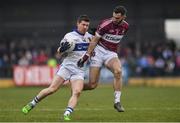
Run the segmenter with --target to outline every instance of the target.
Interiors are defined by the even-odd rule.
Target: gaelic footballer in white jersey
[[[73,31],[68,33],[67,33],[62,40],[74,40],[75,44],[75,49],[74,47],[73,51],[69,52],[65,59],[63,61],[61,65],[59,70],[58,70],[57,74],[61,76],[66,80],[71,79],[83,79],[84,81],[84,69],[77,66],[77,62],[86,52],[90,41],[93,36],[89,33],[87,31],[84,35],[80,33],[76,30]],[[74,75],[79,75],[77,76],[72,76]]]

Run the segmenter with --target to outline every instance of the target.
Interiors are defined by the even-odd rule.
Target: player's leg
[[[25,115],[26,114],[41,100],[47,96],[57,91],[62,84],[63,84],[64,80],[67,80],[68,79],[70,75],[69,71],[65,68],[64,67],[60,67],[60,69],[59,69],[54,77],[52,82],[48,88],[46,88],[39,92],[39,94],[29,103],[24,107],[23,107],[22,111]]]
[[[56,92],[63,83],[65,80],[61,77],[59,75],[55,75],[55,76],[51,84],[48,88],[46,88],[39,92],[39,94],[35,97],[37,97],[39,101],[46,97],[47,96],[54,93],[55,92]]]
[[[40,91],[36,97],[29,103],[24,107],[22,108],[22,112],[25,114],[27,114],[31,109],[35,107],[37,103],[47,96],[54,93],[55,92],[59,89],[60,85],[62,85],[62,84],[64,81],[65,80],[61,77],[57,75],[54,76],[56,77],[54,77],[52,82],[49,87],[44,89]]]
[[[88,83],[84,83],[83,91],[84,90],[91,90],[96,88],[98,84],[100,73],[100,67],[93,67],[93,66],[89,68],[89,82]]]
[[[107,67],[111,70],[114,75],[114,80],[113,84],[114,92],[114,99],[115,97],[114,104],[114,108],[118,110],[116,111],[123,112],[124,112],[124,108],[121,106],[120,101],[121,94],[122,88],[122,74],[120,60],[119,61],[118,57],[113,57],[115,58],[110,59],[106,64]]]
[[[64,113],[64,120],[66,120],[66,121],[70,120],[70,115],[73,111],[76,105],[77,105],[78,99],[80,96],[81,92],[83,88],[83,86],[84,80],[80,79],[76,80],[71,81],[71,84],[72,94],[69,100],[68,105]]]
[[[100,70],[103,63],[103,59],[104,53],[103,55],[102,50],[104,50],[102,47],[98,46],[97,46],[94,51],[93,53],[93,57],[92,55],[90,61],[89,76],[89,82],[84,84],[84,86],[83,90],[91,90],[96,88],[98,84],[100,74]]]

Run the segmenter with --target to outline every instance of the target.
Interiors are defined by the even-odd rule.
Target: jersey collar
[[[85,34],[80,33],[77,29],[73,29],[73,31],[74,31],[79,34],[79,35],[84,36]]]

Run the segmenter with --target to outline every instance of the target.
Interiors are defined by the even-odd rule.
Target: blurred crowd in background
[[[126,7],[128,11],[126,20],[130,25],[127,36],[123,38],[120,49],[119,49],[118,53],[122,63],[123,74],[124,76],[137,77],[142,76],[146,77],[167,76],[180,76],[180,47],[173,41],[168,39],[173,39],[178,42],[174,37],[178,37],[178,26],[172,27],[168,27],[166,24],[168,20],[178,20],[180,16],[179,9],[179,0],[173,0],[169,2],[161,0],[148,1],[138,0],[133,0],[118,1],[110,0],[105,2],[101,0],[87,1],[82,0],[74,1],[60,0],[32,1],[25,1],[21,0],[11,1],[1,1],[0,6],[0,78],[13,78],[13,66],[16,65],[24,66],[35,65],[43,65],[56,66],[61,63],[56,53],[60,41],[57,38],[64,36],[64,34],[72,29],[76,23],[76,17],[82,14],[87,14],[91,19],[91,27],[97,27],[100,21],[101,20],[112,16],[112,11],[115,6],[122,5]],[[167,29],[176,29],[174,34],[172,37],[168,37],[168,33]],[[86,69],[87,71],[88,65]]]
[[[48,65],[53,67],[57,66],[57,64],[58,60],[56,56],[56,52],[58,45],[56,47],[52,45],[51,46],[49,45],[50,43],[45,46],[45,44],[38,44],[37,42],[24,38],[19,40],[6,40],[2,39],[0,42],[0,77],[12,77],[13,67],[13,66],[17,65],[21,66],[38,65]]]
[[[124,73],[129,76],[151,76],[149,77],[158,76],[179,76],[180,74],[180,49],[178,49],[175,43],[176,42],[170,41],[158,41],[158,43],[157,44],[154,40],[153,42],[148,41],[148,42],[145,41],[141,43],[133,42],[121,45],[118,52],[122,63]],[[54,67],[58,65],[60,63],[56,51],[58,47],[58,43],[41,44],[37,44],[36,42],[23,38],[25,39],[12,40],[0,39],[0,77],[3,78],[12,77],[13,75],[13,66],[16,65],[24,66],[35,65],[46,65]]]
[[[131,43],[128,45],[124,46],[121,48],[120,49],[119,55],[123,66],[127,68],[125,69],[128,70],[128,74],[132,76],[151,76],[149,77],[158,76],[176,76],[180,75],[180,49],[176,46],[175,42],[171,40],[171,41],[164,42],[160,42],[160,40],[158,43],[154,42],[147,42],[145,41],[141,43],[137,46],[135,46],[135,43]]]

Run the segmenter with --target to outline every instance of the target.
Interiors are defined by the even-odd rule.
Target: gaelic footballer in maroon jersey
[[[102,37],[99,40],[98,44],[106,49],[110,50],[111,51],[117,52],[117,48],[119,43],[123,37],[126,33],[129,27],[129,24],[125,21],[124,20],[119,23],[114,23],[112,18],[108,18],[110,19],[103,20],[99,25],[97,29],[96,34],[98,37]]]
[[[96,34],[95,35],[89,45],[86,53],[77,63],[78,67],[82,67],[89,57],[91,56],[90,64],[89,77],[89,83],[84,83],[83,91],[84,90],[91,90],[96,88],[98,84],[100,73],[101,68],[103,65],[105,66],[113,73],[114,77],[113,87],[114,91],[114,105],[113,107],[119,112],[123,112],[125,111],[122,105],[121,104],[121,100],[120,100],[122,88],[122,73],[121,64],[117,54],[117,48],[119,43],[127,31],[129,26],[127,22],[124,20],[126,17],[126,13],[127,11],[125,7],[121,6],[117,6],[113,11],[113,17],[102,21],[97,28]],[[95,52],[94,56],[91,55],[93,51]]]

